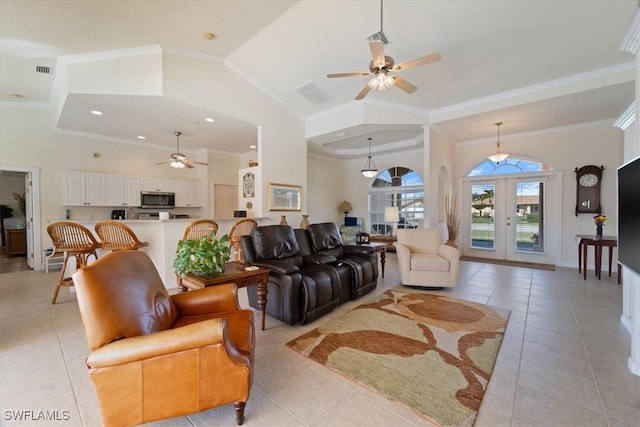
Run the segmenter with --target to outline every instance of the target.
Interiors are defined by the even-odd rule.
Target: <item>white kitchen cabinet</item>
[[[119,206],[132,207],[136,207],[140,205],[140,177],[136,176],[110,175],[105,175],[106,197],[105,205],[109,206],[117,207]]]
[[[159,178],[141,177],[140,180],[140,190],[143,191],[173,192],[174,192],[174,179]]]
[[[202,207],[202,187],[200,181],[180,180],[174,180],[175,203],[177,207]]]
[[[64,202],[65,206],[105,206],[105,174],[79,171],[67,171],[65,174],[64,197]]]

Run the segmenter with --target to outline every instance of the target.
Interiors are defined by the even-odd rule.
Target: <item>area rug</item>
[[[382,294],[371,302],[362,305],[287,343],[289,347],[355,381],[412,410],[432,422],[444,426],[473,426],[500,347],[510,311],[480,304],[402,287],[396,287]]]
[[[551,264],[536,263],[505,260],[497,260],[478,257],[465,256],[461,256],[459,260],[494,264],[510,266],[539,269],[550,271],[555,271],[555,266]]]

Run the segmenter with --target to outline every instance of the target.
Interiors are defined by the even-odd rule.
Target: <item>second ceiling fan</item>
[[[372,75],[373,77],[355,98],[357,100],[362,100],[372,88],[382,92],[394,85],[408,93],[414,93],[418,87],[396,75],[391,75],[390,72],[398,72],[440,61],[441,57],[440,53],[433,53],[422,57],[396,64],[393,58],[384,54],[384,46],[387,42],[387,39],[383,32],[383,4],[381,0],[381,19],[380,32],[369,37],[369,43],[372,59],[369,65],[369,72],[363,72],[332,73],[327,75],[328,78],[339,78],[344,77],[367,76]]]
[[[186,156],[180,152],[179,138],[182,132],[178,131],[173,132],[175,133],[177,139],[176,148],[176,152],[172,153],[168,161],[160,162],[155,164],[168,164],[172,167],[177,169],[186,168],[192,169],[194,164],[201,165],[208,165],[208,163],[200,162],[196,161],[188,160]]]

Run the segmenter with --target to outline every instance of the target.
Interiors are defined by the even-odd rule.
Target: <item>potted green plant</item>
[[[228,239],[227,235],[217,238],[215,233],[211,233],[210,237],[201,237],[195,240],[182,240],[178,242],[173,267],[177,275],[183,278],[189,274],[200,275],[209,275],[223,272],[225,263],[229,262],[230,256],[230,249],[227,245]]]

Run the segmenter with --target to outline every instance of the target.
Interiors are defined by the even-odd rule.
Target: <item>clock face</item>
[[[579,180],[580,185],[584,186],[585,187],[591,187],[595,186],[598,182],[598,178],[596,175],[588,173],[589,174],[582,175]]]

